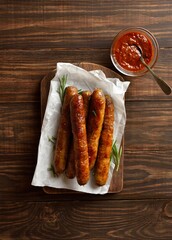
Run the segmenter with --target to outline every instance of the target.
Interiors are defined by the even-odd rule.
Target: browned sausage
[[[94,167],[97,155],[99,140],[102,128],[103,120],[104,120],[105,104],[105,97],[102,90],[100,89],[95,89],[91,96],[90,103],[88,118],[87,123],[87,134],[88,148],[89,160],[90,170]]]
[[[83,91],[82,94],[83,99],[84,103],[85,115],[86,120],[87,118],[89,107],[89,103],[91,95],[91,91],[87,90],[89,91]]]
[[[57,137],[54,155],[54,166],[56,174],[60,174],[61,173],[65,170],[67,159],[69,148],[69,144],[72,131],[71,133],[70,111],[70,102],[72,97],[78,92],[77,88],[70,86],[65,89],[65,93],[60,120],[58,129],[57,133]]]
[[[108,176],[110,164],[110,158],[112,147],[113,138],[114,124],[114,105],[112,100],[110,96],[106,96],[106,104],[104,120],[103,126],[100,138],[98,152],[97,158],[95,166],[95,180],[97,184],[101,186],[105,184],[107,184],[106,183]]]
[[[86,128],[85,113],[83,99],[82,95],[77,94],[73,97],[70,104],[70,111],[72,127],[72,130],[74,142],[75,162],[76,177],[79,185],[84,185],[88,182],[89,178],[89,165],[88,152],[87,141]]]
[[[73,139],[72,137],[71,142],[70,148],[68,156],[67,164],[65,172],[66,176],[70,179],[74,178],[75,176],[75,160],[74,145]]]
[[[75,169],[74,152],[74,146],[73,137],[71,140],[71,144],[69,152],[67,164],[65,172],[67,177],[71,179],[75,177]],[[89,106],[89,102],[91,94],[91,91],[83,91],[82,94],[84,105],[85,115],[86,120],[87,118],[88,110]]]

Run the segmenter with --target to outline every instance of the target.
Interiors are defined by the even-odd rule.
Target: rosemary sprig
[[[56,176],[55,170],[53,165],[51,164],[50,168],[46,169],[49,171],[51,171],[54,177]]]
[[[67,75],[63,75],[60,79],[59,77],[60,86],[59,84],[59,89],[56,91],[58,92],[62,103],[63,103],[64,96],[67,80]]]
[[[52,136],[53,137],[49,137],[48,135],[48,141],[52,143],[53,144],[55,144],[56,138]]]
[[[119,170],[121,155],[122,157],[122,145],[119,149],[118,151],[116,144],[116,140],[112,146],[111,158],[111,162],[113,160],[115,164],[115,168],[117,172]]]
[[[82,89],[78,89],[78,94],[82,94],[83,90]]]
[[[96,117],[97,115],[95,110],[92,110],[93,115]]]

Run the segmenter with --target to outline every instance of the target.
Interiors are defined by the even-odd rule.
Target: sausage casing
[[[100,89],[95,89],[91,95],[90,104],[88,116],[87,132],[88,150],[89,158],[89,162],[90,170],[94,167],[97,155],[99,140],[102,128],[104,118],[105,106],[105,97],[102,90]]]
[[[73,138],[74,142],[75,162],[76,177],[79,185],[84,185],[88,182],[89,178],[89,165],[88,152],[87,141],[86,128],[85,113],[83,99],[82,95],[76,94],[72,99],[70,105],[70,112],[72,127]]]
[[[107,184],[106,183],[108,176],[110,164],[110,157],[112,149],[113,138],[114,124],[114,105],[112,100],[111,97],[106,95],[106,104],[104,120],[103,126],[100,138],[98,151],[97,158],[95,166],[95,180],[97,184],[101,186],[105,184]]]
[[[85,114],[85,118],[87,119],[89,107],[89,104],[91,95],[91,91],[87,90],[85,91],[83,91],[82,94],[84,104]]]
[[[75,156],[74,149],[74,144],[73,139],[72,137],[71,142],[68,158],[67,164],[65,172],[66,176],[71,179],[75,177],[75,159],[74,154]],[[84,104],[85,115],[85,119],[87,119],[88,112],[89,106],[89,102],[91,94],[91,91],[87,90],[86,91],[82,91],[83,102]]]
[[[66,176],[70,179],[74,178],[75,176],[75,160],[74,145],[73,138],[71,138],[71,143],[70,145],[68,157],[67,164],[65,171]]]
[[[72,97],[77,94],[78,91],[77,88],[76,88],[72,86],[68,86],[70,87],[66,87],[65,92],[60,119],[59,126],[57,132],[57,138],[55,147],[54,158],[54,167],[56,174],[60,174],[61,173],[65,170],[67,159],[69,149],[70,137],[72,132],[71,131],[70,112],[70,102]]]

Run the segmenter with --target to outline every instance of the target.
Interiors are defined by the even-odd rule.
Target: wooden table
[[[59,1],[47,0],[41,1],[36,0],[26,1],[0,1],[0,239],[68,239],[151,239],[172,240],[172,95],[166,97],[149,74],[139,78],[130,78],[131,84],[126,96],[127,123],[125,132],[124,187],[122,193],[99,196],[84,194],[63,194],[53,195],[45,194],[41,188],[30,186],[37,159],[37,150],[40,134],[41,124],[40,117],[40,81],[50,71],[55,68],[57,62],[80,62],[84,61],[97,63],[114,70],[109,55],[110,48],[113,37],[123,28],[133,26],[145,27],[153,33],[159,42],[160,50],[158,61],[154,70],[172,86],[172,0],[159,1],[151,0],[136,1],[120,0],[96,1],[91,0]]]

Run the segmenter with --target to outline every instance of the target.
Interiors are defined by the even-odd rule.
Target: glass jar
[[[110,52],[110,56],[113,64],[118,71],[125,75],[130,76],[139,76],[143,75],[148,71],[146,67],[144,66],[140,60],[140,53],[137,47],[141,49],[144,60],[151,68],[153,67],[157,60],[159,51],[159,46],[157,41],[153,34],[147,30],[143,28],[139,27],[134,27],[132,28],[128,28],[121,31],[117,34],[112,43]]]

